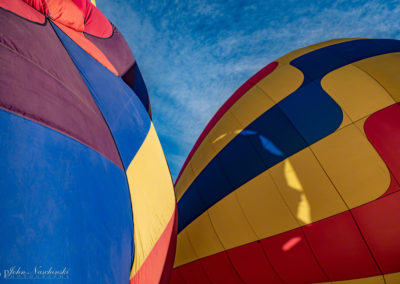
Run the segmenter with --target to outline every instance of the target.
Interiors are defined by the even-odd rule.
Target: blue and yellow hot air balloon
[[[70,283],[166,283],[171,270],[174,253],[175,199],[169,170],[150,116],[150,103],[145,85],[129,47],[120,33],[89,0],[0,0],[0,214],[0,261],[1,279],[30,279],[36,280],[62,279]]]
[[[341,39],[321,43],[292,52],[269,64],[241,86],[216,114],[200,136],[186,161],[175,186],[178,203],[178,234],[176,258],[171,283],[342,283],[400,283],[400,45],[400,41],[381,39]]]

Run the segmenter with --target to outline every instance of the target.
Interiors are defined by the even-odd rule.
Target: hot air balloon
[[[26,279],[37,280],[62,279],[67,283],[166,283],[172,266],[174,248],[175,200],[170,173],[150,115],[150,103],[143,79],[129,47],[121,34],[91,2],[86,0],[0,0],[0,150],[1,154],[0,201],[0,267],[2,279]]]
[[[387,39],[339,39],[325,42],[294,51],[267,65],[239,88],[216,113],[198,139],[184,164],[175,186],[178,203],[178,226],[177,249],[171,283],[400,283],[400,84],[400,41]]]

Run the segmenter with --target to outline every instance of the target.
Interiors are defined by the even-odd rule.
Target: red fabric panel
[[[191,263],[185,264],[186,265],[173,269],[175,270],[179,270],[179,272],[182,277],[186,282],[186,283],[195,284],[202,284],[211,283],[208,278],[203,268],[200,263],[200,261],[196,261]]]
[[[144,262],[137,272],[133,276],[130,280],[129,284],[144,283],[160,283],[164,269],[171,269],[172,267],[172,263],[168,263],[171,267],[165,267],[168,255],[169,246],[171,242],[171,238],[173,234],[175,223],[176,207],[166,228],[152,249]]]
[[[371,250],[383,273],[391,273],[400,271],[400,192],[396,192],[372,202],[359,207],[352,210],[353,215],[367,243]]]
[[[49,11],[45,0],[22,0],[32,7],[41,13],[45,15],[48,15]],[[10,2],[18,1],[20,0],[11,0],[13,1],[7,0]]]
[[[178,269],[174,269],[172,272],[170,284],[186,284],[186,282],[182,277],[180,274],[179,270]]]
[[[400,104],[395,104],[390,106],[371,115],[365,122],[364,127],[365,132],[369,140],[383,159],[398,182],[400,183],[400,132]]]
[[[308,245],[301,228],[299,228],[271,237],[261,240],[261,243],[272,266],[276,272],[277,272],[284,283],[304,283],[327,282],[328,280],[317,263]]]
[[[335,281],[356,278],[363,278],[381,274],[371,255],[366,244],[363,239],[349,211],[345,212],[317,222],[303,227],[303,230],[307,238],[316,258],[332,282]]]
[[[246,284],[259,284],[268,283],[272,284],[279,283],[283,283],[276,274],[265,256],[263,249],[260,242],[254,242],[248,244],[231,249],[227,251],[229,257],[234,267],[240,276]]]
[[[244,283],[239,277],[237,273],[231,263],[225,251],[217,254],[201,259],[200,262],[204,269],[208,277],[213,284],[224,284],[228,283],[231,284],[240,283]]]
[[[84,31],[92,35],[102,38],[106,38],[112,36],[113,28],[111,24],[108,20],[95,5],[92,4],[90,0],[72,0],[77,7],[81,10],[84,17],[85,26]]]
[[[241,98],[244,94],[261,80],[274,71],[278,67],[278,62],[272,62],[263,68],[248,80],[240,87],[234,93],[221,107],[209,122],[197,140],[194,146],[190,152],[183,165],[175,183],[176,184],[180,178],[181,174],[187,165],[191,158],[198,148],[204,139],[211,130],[220,119],[229,109],[235,102]]]
[[[166,260],[164,264],[164,269],[163,269],[161,278],[160,283],[163,283],[168,284],[171,276],[172,271],[175,258],[176,247],[177,241],[177,208],[175,205],[174,218],[174,222],[172,226],[173,230],[172,232],[168,250]]]
[[[106,17],[102,14],[100,10],[91,3],[90,2],[87,4],[87,8],[85,16],[85,27],[84,32],[88,33],[97,37],[106,38],[110,37],[113,33],[113,28],[111,24]]]
[[[397,182],[392,173],[390,173],[391,181],[391,182],[388,189],[387,190],[382,196],[382,197],[398,191],[400,190],[400,186],[398,182]]]
[[[21,0],[0,0],[0,7],[26,19],[33,22],[44,24],[45,20],[45,16],[27,4]]]

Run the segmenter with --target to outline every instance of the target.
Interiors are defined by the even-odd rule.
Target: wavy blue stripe
[[[128,283],[133,255],[133,225],[129,191],[124,171],[97,152],[73,139],[42,125],[0,109],[0,155],[2,159],[0,166],[0,220],[0,261],[1,273],[13,267],[32,272],[36,267],[39,269],[68,270],[68,283],[92,283],[100,281],[111,283]],[[48,283],[52,280],[34,281]]]
[[[340,126],[343,116],[340,106],[322,89],[320,81],[326,74],[336,69],[356,61],[381,54],[400,51],[400,41],[392,40],[356,40],[330,46],[308,53],[293,60],[291,64],[303,72],[306,78],[298,89],[280,102],[264,113],[254,121],[215,156],[189,187],[178,203],[178,228],[179,232],[214,204],[233,191],[266,170],[299,151],[332,133]]]
[[[56,32],[72,59],[80,73],[84,81],[95,100],[109,127],[116,143],[125,169],[127,168],[141,146],[146,137],[150,127],[150,118],[146,110],[140,100],[134,92],[120,77],[116,76],[87,53],[73,41],[62,31],[58,27],[52,23]]]

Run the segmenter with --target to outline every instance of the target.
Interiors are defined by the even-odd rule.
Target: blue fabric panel
[[[228,194],[237,187],[247,182],[246,177],[253,175],[257,175],[262,167],[264,169],[263,162],[247,137],[243,135],[239,135],[234,141],[225,146],[223,155],[218,155],[212,162],[216,161],[222,168],[223,175],[233,187],[226,187],[227,192],[221,192],[224,196]],[[212,189],[216,185],[212,184],[207,188],[202,187],[202,191],[207,190],[204,194],[209,201]],[[240,164],[242,167],[233,166]],[[243,171],[249,172],[243,175]],[[212,183],[215,179],[215,178],[211,179]],[[210,203],[215,203],[214,201]]]
[[[181,199],[182,202],[179,202],[177,206],[178,212],[184,212],[178,220],[178,230],[180,231],[184,228],[190,223],[204,212],[204,208],[206,207],[203,202],[197,190],[193,184],[190,191],[183,195]]]
[[[136,93],[143,104],[146,110],[150,111],[150,102],[148,92],[144,81],[139,68],[136,62],[135,62],[134,66],[135,70],[135,76],[134,80],[133,87],[132,87],[135,93]]]
[[[275,105],[252,123],[243,131],[239,134],[240,136],[245,135],[251,139],[252,143],[264,162],[264,166],[259,173],[263,172],[264,170],[273,166],[288,157],[306,147],[306,143],[292,124],[277,105]],[[256,133],[253,135],[248,135],[248,132]]]
[[[317,83],[314,81],[303,85],[293,93],[278,103],[279,107],[285,114],[303,137],[309,146],[310,145],[319,140],[325,137],[336,130],[340,125],[343,119],[343,114],[340,107],[322,88],[319,82]]]
[[[202,174],[205,170],[207,174],[195,180],[192,185],[198,192],[206,208],[210,207],[218,200],[219,200],[234,190],[234,188],[227,178],[220,164],[218,159],[213,159],[202,172]]]
[[[95,100],[107,123],[111,131],[118,148],[121,158],[126,169],[141,146],[147,134],[150,127],[150,118],[139,99],[132,90],[120,77],[116,76],[98,62],[81,48],[54,24],[52,24],[57,34],[73,60]]]
[[[128,283],[133,255],[133,224],[129,190],[124,172],[113,163],[95,151],[71,138],[44,126],[0,109],[0,156],[2,157],[0,183],[0,233],[0,266],[2,270],[14,267],[33,272],[35,268],[39,269],[68,270],[68,283]],[[49,283],[47,279],[42,283]]]
[[[292,61],[291,64],[300,70],[305,74],[305,79],[302,85],[294,92],[263,114],[253,122],[236,137],[210,162],[189,187],[178,204],[178,218],[186,221],[179,226],[179,231],[214,204],[231,192],[264,171],[297,152],[334,132],[341,124],[343,116],[340,106],[323,90],[320,84],[321,79],[328,73],[343,66],[362,59],[381,54],[400,51],[400,41],[392,40],[356,40],[323,48],[306,54]],[[197,189],[205,205],[201,210],[196,206],[196,214],[191,210],[190,201],[185,199],[185,195]],[[253,148],[263,160],[262,164],[249,147]],[[251,145],[243,141],[243,135],[251,140]],[[217,167],[222,165],[222,169]]]

